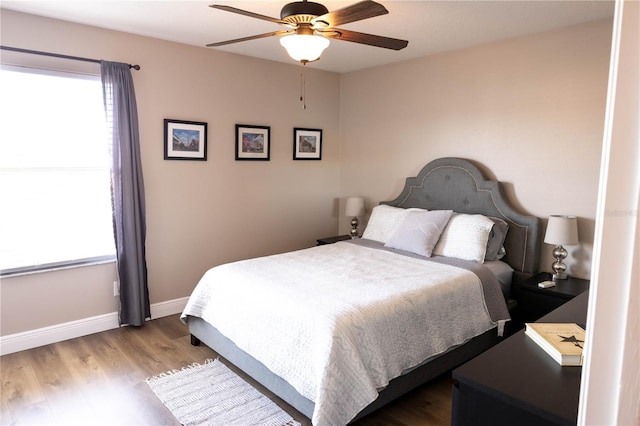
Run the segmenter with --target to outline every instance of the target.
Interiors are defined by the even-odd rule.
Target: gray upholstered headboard
[[[486,215],[501,218],[510,225],[505,242],[506,255],[502,260],[519,272],[530,274],[536,272],[539,258],[540,238],[539,230],[540,222],[539,218],[518,213],[503,195],[499,181],[488,181],[479,169],[468,160],[459,158],[440,158],[427,164],[416,177],[407,178],[404,189],[396,199],[380,203],[405,208],[415,207],[432,210],[446,209],[461,213]]]

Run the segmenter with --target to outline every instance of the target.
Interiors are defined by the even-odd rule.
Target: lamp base
[[[564,259],[566,258],[568,254],[566,250],[562,245],[558,245],[553,251],[553,255],[556,260],[552,265],[552,269],[553,273],[552,278],[553,281],[559,280],[563,280],[568,278],[568,274],[566,272],[567,267],[564,263]]]
[[[568,274],[565,272],[561,272],[563,273],[556,273],[552,274],[552,281],[554,281],[568,279]]]
[[[353,217],[351,221],[351,225],[352,227],[350,232],[350,236],[352,239],[357,238],[359,238],[358,231],[358,222],[359,224],[357,217]]]

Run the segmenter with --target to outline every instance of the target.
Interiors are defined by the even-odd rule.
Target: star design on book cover
[[[575,335],[572,335],[568,337],[566,337],[558,335],[562,340],[561,343],[565,342],[572,343],[576,346],[582,349],[584,347],[579,344],[585,342],[582,340],[577,339]]]

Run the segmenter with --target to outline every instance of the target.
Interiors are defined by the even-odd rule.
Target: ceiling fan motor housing
[[[312,21],[310,20],[328,13],[328,9],[323,5],[318,3],[305,1],[296,1],[298,2],[287,3],[281,10],[280,16],[283,21],[294,23],[307,23]]]

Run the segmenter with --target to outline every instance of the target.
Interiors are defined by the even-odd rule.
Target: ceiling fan
[[[251,40],[274,36],[284,36],[279,40],[292,58],[303,63],[318,60],[323,51],[329,44],[329,39],[341,40],[395,50],[404,49],[409,41],[337,28],[337,26],[386,14],[388,10],[382,5],[372,0],[364,0],[349,6],[329,12],[324,5],[311,1],[304,0],[286,4],[281,10],[279,19],[225,5],[209,5],[213,8],[275,23],[283,26],[287,29],[209,44],[206,47],[216,47]]]

